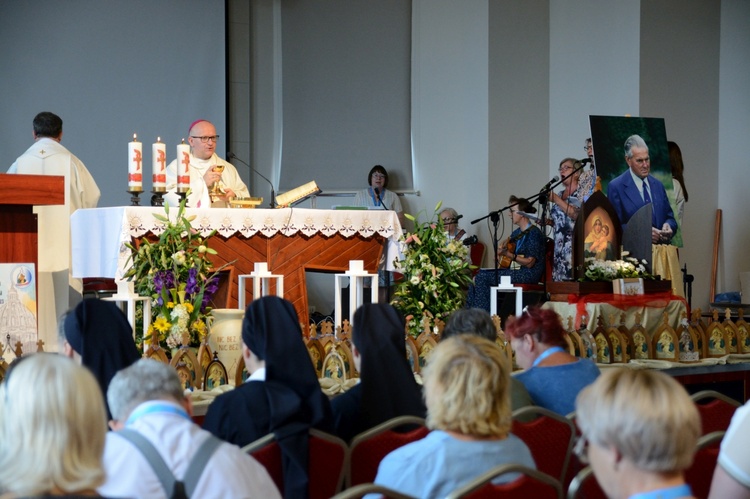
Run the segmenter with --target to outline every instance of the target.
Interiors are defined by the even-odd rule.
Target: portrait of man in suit
[[[624,227],[633,214],[646,204],[652,204],[652,244],[669,244],[677,228],[677,224],[664,187],[662,183],[650,174],[651,166],[648,144],[638,135],[631,135],[626,140],[624,146],[625,161],[629,168],[609,183],[607,195]]]

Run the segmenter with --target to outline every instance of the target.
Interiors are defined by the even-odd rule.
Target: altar
[[[383,210],[327,210],[294,208],[272,209],[188,209],[184,215],[194,217],[191,226],[205,237],[215,229],[217,233],[209,239],[208,246],[218,252],[210,257],[216,268],[229,263],[233,268],[228,307],[238,307],[238,276],[252,273],[255,262],[265,262],[273,273],[284,276],[284,297],[293,303],[302,323],[308,323],[308,300],[305,271],[341,273],[349,269],[349,260],[363,260],[366,271],[376,274],[382,255],[386,254],[385,269],[394,270],[393,262],[398,256],[398,240],[402,231],[396,212]],[[165,215],[164,207],[112,207],[77,210],[71,217],[72,269],[74,278],[107,277],[120,280],[125,272],[131,252],[125,243],[150,235],[159,235],[164,226],[153,214]],[[170,216],[177,213],[177,207],[171,207]]]

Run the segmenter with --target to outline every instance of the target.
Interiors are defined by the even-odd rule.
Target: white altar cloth
[[[339,234],[347,238],[358,235],[368,238],[377,234],[388,239],[386,265],[387,270],[394,270],[393,261],[399,254],[398,238],[403,234],[396,212],[383,210],[330,210],[295,208],[271,209],[244,209],[212,208],[208,209],[185,209],[185,215],[196,217],[191,223],[192,227],[206,237],[214,229],[222,236],[240,235],[248,238],[260,234],[270,237],[278,233],[289,236],[299,233],[309,236],[319,233],[328,237]],[[153,214],[165,215],[164,207],[110,207],[106,208],[80,209],[71,215],[72,261],[73,277],[106,277],[120,279],[127,267],[130,251],[124,244],[149,232],[159,235],[164,230],[163,222],[156,219]],[[170,207],[170,216],[174,216],[179,210],[175,207]]]

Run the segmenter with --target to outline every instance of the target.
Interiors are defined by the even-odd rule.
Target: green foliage
[[[131,250],[130,264],[123,278],[134,281],[135,290],[139,295],[151,297],[152,319],[146,338],[137,338],[137,341],[148,341],[156,334],[161,345],[172,349],[182,344],[199,345],[206,335],[211,309],[207,304],[217,288],[217,272],[207,256],[217,252],[207,246],[207,240],[216,232],[214,231],[204,238],[192,228],[191,223],[196,216],[185,216],[185,199],[183,199],[175,216],[170,217],[169,205],[165,205],[164,215],[154,214],[155,218],[162,223],[163,230],[155,242],[144,238],[137,244],[128,243],[127,247]]]
[[[442,203],[438,203],[430,221],[420,222],[418,218],[405,213],[406,218],[414,222],[414,231],[400,237],[403,244],[403,260],[396,261],[396,266],[404,275],[404,279],[398,283],[391,304],[405,316],[409,333],[415,337],[420,335],[422,319],[426,316],[432,326],[436,319],[446,320],[450,313],[464,306],[468,287],[471,283],[471,266],[468,260],[468,248],[461,243],[448,237],[439,214]]]

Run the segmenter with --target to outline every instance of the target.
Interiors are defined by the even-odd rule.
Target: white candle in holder
[[[185,143],[183,138],[181,143],[177,145],[177,189],[185,192],[190,186],[190,175],[189,171],[190,155],[190,149],[188,144]]]
[[[137,141],[137,135],[134,134],[132,142],[128,143],[128,191],[142,191],[142,166],[143,161],[142,156],[142,143]]]
[[[156,142],[152,144],[152,182],[154,190],[166,190],[166,145],[160,141],[160,137],[158,137]]]

